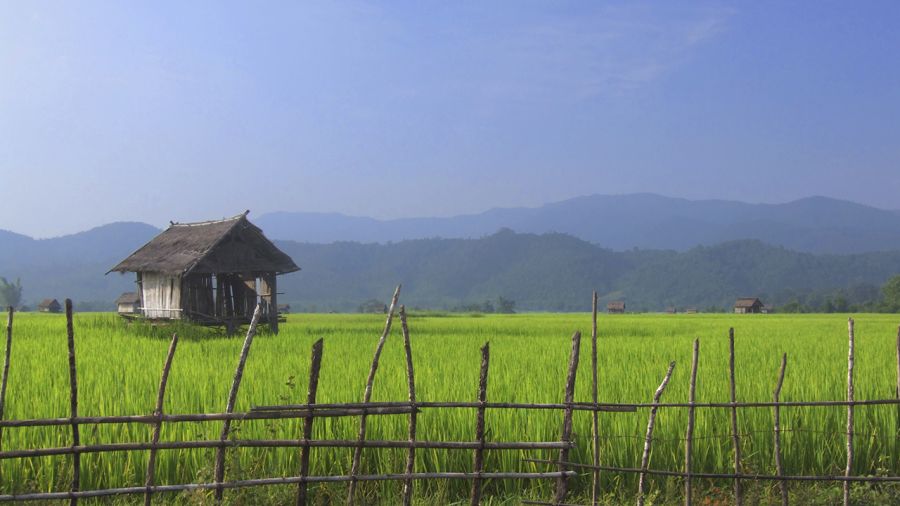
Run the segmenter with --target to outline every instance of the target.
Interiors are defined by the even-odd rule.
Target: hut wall
[[[174,276],[157,273],[145,272],[142,277],[142,299],[144,306],[144,315],[149,318],[181,319],[181,280],[179,276]]]
[[[192,274],[183,278],[182,287],[183,307],[188,318],[204,320],[215,317],[215,308],[213,278],[211,274]]]

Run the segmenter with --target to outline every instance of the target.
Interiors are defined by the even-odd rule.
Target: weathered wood
[[[73,315],[72,299],[66,299],[65,304],[68,351],[69,374],[70,382],[70,413],[73,420],[71,424],[72,440],[72,447],[80,446],[80,436],[78,423],[74,421],[78,414],[77,376],[76,365],[76,356],[74,336]],[[73,472],[71,488],[71,492],[78,492],[80,489],[80,455],[73,452]],[[70,499],[70,505],[76,505],[78,500],[77,496]]]
[[[685,472],[687,476],[685,480],[685,506],[692,506],[692,477],[693,437],[695,422],[695,409],[693,406],[688,409],[688,421],[685,440]],[[699,357],[699,339],[695,339],[693,346],[691,372],[689,388],[689,404],[693,404],[696,399],[696,389],[697,373]]]
[[[307,404],[314,405],[316,401],[318,384],[321,366],[321,362],[323,353],[323,339],[321,338],[313,344],[311,354],[311,361],[307,395]],[[300,477],[305,477],[309,475],[309,465],[311,448],[307,445],[302,447],[300,459]],[[306,506],[308,495],[308,483],[302,480],[298,485],[296,502],[297,506]],[[311,411],[309,416],[305,417],[303,426],[302,441],[310,441],[312,437],[314,418]]]
[[[473,461],[473,473],[479,476],[483,473],[483,467],[485,443],[485,409],[484,404],[486,401],[490,355],[488,342],[481,349],[481,360],[478,395],[478,400],[481,405],[476,412],[476,420],[475,439],[479,442],[479,446],[474,450]],[[477,477],[472,481],[471,494],[471,505],[476,506],[480,504],[481,498],[481,486],[482,482],[481,478]]]
[[[399,313],[404,341],[404,347],[406,362],[408,390],[408,399],[412,406],[416,406],[416,401],[415,378],[410,335],[407,318],[404,305],[400,305]],[[416,441],[417,419],[417,411],[412,411],[409,416],[408,431],[408,438],[411,444]],[[402,493],[404,506],[410,506],[412,502],[413,492],[413,480],[409,479],[404,482]],[[405,473],[410,474],[414,473],[415,463],[415,447],[411,446],[408,451]]]
[[[388,311],[383,332],[376,347],[365,387],[363,403],[370,402],[375,377],[379,364],[380,357],[387,338],[390,333],[394,312],[400,295],[401,285],[398,285],[392,297]],[[353,454],[350,473],[351,477],[359,473],[362,451],[362,447],[357,447]],[[348,487],[347,504],[352,505],[355,499],[356,481],[351,479]],[[366,413],[360,416],[360,423],[358,437],[360,441],[364,440],[366,435]]]
[[[258,304],[255,310],[243,344],[242,348],[227,402],[226,409],[226,413],[233,413],[236,401],[237,394],[240,386],[248,354],[256,332],[261,313],[261,308]],[[225,465],[225,447],[221,447],[216,451],[215,470],[215,481],[219,483],[224,481]],[[221,441],[227,440],[229,436],[232,419],[228,419],[223,422],[223,427],[220,436]],[[218,486],[215,490],[215,498],[217,502],[221,502],[223,495],[223,488]]]
[[[851,403],[854,399],[854,385],[853,381],[854,363],[854,348],[855,342],[854,321],[851,317],[848,321],[848,363],[847,386],[847,400]],[[847,455],[845,473],[845,477],[851,476],[853,461],[853,437],[854,415],[854,406],[850,403],[847,407],[847,431],[846,438]],[[845,481],[843,485],[843,502],[844,506],[849,506],[850,502],[850,481]]]
[[[168,378],[178,341],[177,333],[173,333],[173,335],[164,364],[159,385],[154,415],[162,415],[164,406],[164,399]],[[145,506],[150,506],[152,493],[151,488],[154,481],[155,469],[157,453],[157,449],[151,449],[149,455],[145,478],[145,487],[147,487],[144,497],[144,502]],[[161,418],[154,426],[151,441],[154,445],[158,443],[160,438],[162,425]]]
[[[637,407],[650,407],[650,404],[605,404],[595,405],[591,403],[529,403],[507,402],[487,402],[486,407],[492,409],[498,408],[503,409],[510,409],[563,410],[570,407],[574,410],[610,412],[635,412]],[[314,407],[321,408],[341,407],[346,408],[389,407],[410,406],[409,401],[378,402],[358,403],[320,404]],[[418,401],[415,405],[418,409],[425,408],[476,408],[481,406],[479,402],[441,401]],[[297,409],[306,409],[311,407],[303,404],[295,404],[291,405],[278,405],[258,406],[251,408],[251,412],[263,412],[271,410],[281,411]],[[895,404],[900,404],[900,400],[890,400],[886,403]],[[844,405],[846,401],[834,401]],[[724,407],[728,407],[732,404],[725,404]],[[880,403],[885,401],[874,401]]]
[[[638,486],[638,491],[637,506],[643,506],[645,503],[645,487],[646,471],[649,467],[649,462],[652,444],[652,437],[658,407],[652,407],[648,416],[648,422],[641,463]],[[675,361],[669,363],[668,369],[661,383],[654,394],[653,399],[654,405],[658,403],[670,379],[675,367]]]
[[[577,331],[572,335],[572,345],[570,353],[567,375],[565,386],[564,402],[567,406],[564,411],[564,417],[561,438],[561,442],[572,442],[572,424],[573,410],[570,404],[574,402],[575,384],[580,353],[581,333]],[[557,480],[554,502],[561,503],[564,501],[568,488],[568,476],[561,475]],[[564,448],[559,451],[559,460],[564,461],[568,460],[569,448]],[[566,470],[560,465],[559,473]]]
[[[742,474],[742,463],[739,430],[738,432],[737,407],[731,407],[731,418],[732,440],[734,455],[734,469],[736,474]],[[730,401],[736,404],[735,358],[734,337],[734,328],[729,328],[729,371]],[[742,484],[740,478],[734,479],[734,493],[736,506],[741,506],[743,502]]]
[[[776,469],[776,473],[779,477],[784,475],[782,458],[781,439],[780,416],[780,406],[774,406],[774,445]],[[786,368],[787,356],[785,352],[782,358],[777,384],[773,396],[775,402],[779,402]],[[788,506],[788,496],[787,483],[783,480],[779,480],[779,487],[781,495],[782,505]]]
[[[593,291],[592,298],[592,329],[591,338],[592,402],[598,404],[598,331],[597,323],[598,309],[598,295],[596,291]],[[595,466],[599,466],[600,460],[599,411],[592,411],[592,462]],[[591,497],[593,506],[597,506],[599,502],[601,471],[598,469],[594,469],[592,475],[592,490]]]
[[[5,356],[2,377],[0,381],[0,420],[2,420],[5,412],[5,402],[8,380],[11,355],[12,329],[14,316],[14,308],[9,305],[6,332]],[[0,427],[0,449],[2,449],[2,427]]]

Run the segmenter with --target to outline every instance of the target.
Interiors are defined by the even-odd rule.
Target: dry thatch
[[[762,306],[762,302],[757,298],[749,297],[751,298],[738,298],[734,306],[736,308],[751,308],[757,305]]]
[[[135,292],[124,292],[116,299],[115,303],[116,305],[127,304],[140,304],[140,295]]]
[[[231,273],[287,273],[300,270],[291,258],[280,250],[264,236],[261,230],[248,221],[245,213],[228,219],[195,223],[175,223],[113,268],[108,272],[155,272],[173,275]]]

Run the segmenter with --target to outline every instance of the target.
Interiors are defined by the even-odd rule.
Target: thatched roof
[[[140,304],[140,296],[135,292],[124,292],[116,299],[115,304]]]
[[[750,308],[757,304],[762,306],[762,302],[757,298],[750,297],[748,298],[741,298],[737,299],[734,307],[739,308]]]
[[[625,302],[623,301],[612,301],[607,304],[607,309],[610,310],[624,310],[625,308]]]
[[[61,305],[60,304],[56,299],[52,299],[48,298],[49,299],[44,299],[39,303],[38,308],[41,309],[49,308],[54,305],[59,307]]]
[[[194,223],[175,223],[110,270],[109,272],[154,272],[177,275],[200,273],[274,272],[279,274],[297,271],[299,268],[290,257],[281,251],[265,237],[260,229],[248,221],[245,213],[228,219]]]

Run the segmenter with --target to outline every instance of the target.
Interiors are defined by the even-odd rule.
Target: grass
[[[782,352],[789,355],[782,400],[834,400],[846,397],[847,315],[700,315],[604,315],[600,317],[599,366],[600,402],[649,402],[671,359],[678,363],[662,401],[687,401],[692,339],[701,338],[697,402],[728,401],[728,327],[735,327],[738,400],[771,401]],[[589,337],[589,314],[459,315],[412,315],[410,321],[419,401],[476,400],[481,344],[491,342],[489,401],[561,402],[572,331],[581,330]],[[171,413],[223,411],[242,340],[188,327],[152,327],[126,324],[113,314],[87,314],[75,315],[80,415],[91,416],[149,413],[153,409],[161,368],[173,329],[182,337],[171,373],[164,411]],[[236,408],[239,412],[256,405],[304,402],[310,351],[313,340],[324,336],[325,346],[318,402],[360,402],[372,354],[384,320],[382,315],[291,315],[278,336],[262,333],[253,344]],[[5,419],[68,417],[68,374],[64,316],[22,313],[16,317]],[[785,468],[787,474],[842,474],[845,460],[845,407],[782,408]],[[895,396],[897,315],[857,316],[856,398],[860,399]],[[897,406],[869,406],[856,408],[856,475],[900,475]],[[0,461],[1,492],[67,490],[71,470],[66,456]],[[647,410],[632,413],[601,413],[602,463],[625,467],[639,467]],[[560,411],[487,411],[488,440],[552,441],[560,438]],[[148,451],[82,455],[82,489],[142,485]],[[732,459],[728,410],[697,410],[695,471],[730,472]],[[739,423],[746,472],[773,473],[772,411],[763,408],[741,410]],[[296,475],[299,465],[297,449],[243,449],[230,452],[228,477],[239,478]],[[682,469],[686,410],[662,409],[658,414],[651,467],[676,470]],[[158,483],[185,483],[211,479],[213,450],[165,450],[158,455]],[[425,410],[419,416],[419,439],[468,441],[474,439],[475,410]],[[402,339],[397,326],[384,349],[372,401],[405,400],[406,384]],[[4,429],[2,439],[3,450],[70,445],[69,427]],[[150,440],[150,427],[141,425],[82,426],[82,444]],[[471,470],[471,452],[456,450],[417,451],[417,472]],[[234,425],[239,438],[297,438],[301,431],[298,421],[246,421]],[[487,482],[485,492],[497,504],[526,495],[549,498],[552,483]],[[546,471],[546,466],[523,462],[523,458],[550,458],[549,452],[487,452],[486,470]],[[346,474],[352,450],[315,449],[312,455],[312,474]],[[364,473],[399,472],[404,468],[405,450],[364,450]],[[166,425],[161,440],[216,439],[221,422]],[[406,416],[369,417],[370,439],[406,439]],[[444,502],[466,498],[467,482],[421,482],[423,497]],[[317,419],[313,437],[355,439],[357,419]],[[578,444],[570,459],[590,463],[590,414],[576,411],[574,430]],[[634,494],[636,477],[604,472],[603,487],[612,503]],[[590,401],[590,340],[583,339],[575,401]],[[812,503],[819,496],[825,504],[839,498],[839,488],[792,485],[794,493]],[[365,483],[360,492],[372,501],[390,502],[399,489],[399,483]],[[679,496],[681,480],[652,479],[650,491],[659,503]],[[255,493],[288,498],[292,487],[274,487],[267,490],[228,495],[235,501],[252,501]],[[327,485],[312,487],[319,500],[343,500],[345,486]],[[697,484],[708,499],[727,494],[729,483],[703,480]],[[748,485],[748,492],[761,500],[772,496],[773,484]],[[589,493],[590,475],[571,481],[576,498]],[[895,485],[877,488],[855,485],[858,494],[895,494]],[[181,496],[178,501],[193,501],[197,497]]]

